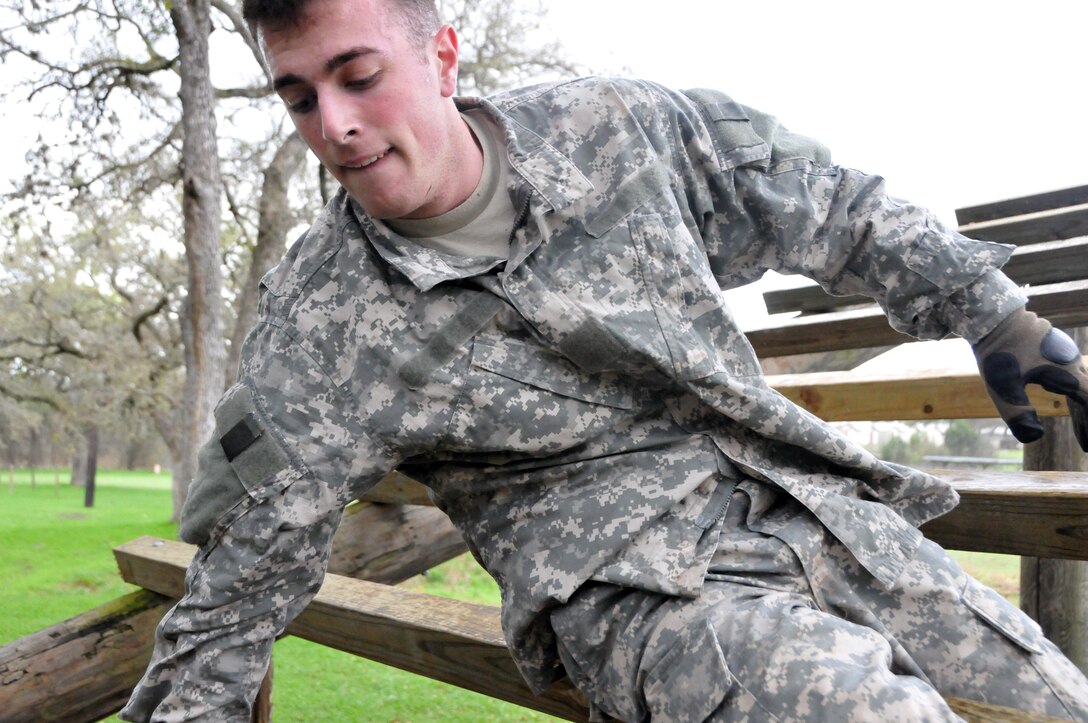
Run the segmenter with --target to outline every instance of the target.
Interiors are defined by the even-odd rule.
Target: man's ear
[[[450,97],[456,94],[458,71],[458,40],[456,32],[452,26],[447,24],[442,26],[435,35],[433,40],[435,44],[434,55],[436,59],[439,73],[439,80],[441,92],[444,97]]]

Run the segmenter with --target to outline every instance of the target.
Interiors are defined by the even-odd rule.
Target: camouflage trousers
[[[971,578],[938,546],[927,540],[893,589],[884,589],[798,502],[748,480],[735,493],[700,598],[686,599],[593,581],[550,615],[563,663],[574,684],[589,697],[594,720],[667,721],[959,721],[941,695],[962,697],[1088,722],[1088,680],[1042,634],[1037,625],[996,593]]]

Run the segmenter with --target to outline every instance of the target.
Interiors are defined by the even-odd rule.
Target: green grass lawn
[[[33,488],[27,471],[15,471],[13,486],[6,470],[0,473],[0,551],[0,645],[59,622],[136,589],[120,580],[112,555],[112,547],[145,534],[176,539],[176,526],[169,522],[171,507],[168,474],[154,475],[149,472],[100,471],[94,509],[83,508],[83,492],[64,483],[54,487],[54,474],[39,472]],[[276,721],[452,721],[456,722],[558,720],[538,713],[295,638],[285,638],[275,648],[274,716]],[[466,554],[404,584],[411,589],[493,605],[500,603],[497,587]],[[954,554],[971,573],[1015,601],[1018,596],[1018,557],[958,552]]]

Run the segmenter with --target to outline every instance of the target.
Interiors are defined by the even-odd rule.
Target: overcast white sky
[[[675,87],[715,87],[748,104],[775,114],[791,129],[817,138],[829,145],[837,162],[885,176],[894,194],[927,205],[950,223],[957,207],[1088,183],[1088,39],[1088,3],[1082,0],[1017,2],[960,0],[893,2],[766,0],[677,0],[637,3],[626,0],[547,0],[548,17],[572,58],[600,70],[622,70]]]

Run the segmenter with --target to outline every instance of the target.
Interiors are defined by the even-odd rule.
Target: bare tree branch
[[[230,20],[232,26],[249,48],[264,74],[267,85],[265,95],[269,92],[271,85],[271,74],[257,40],[251,32],[238,7],[226,0],[212,0],[211,5]]]

